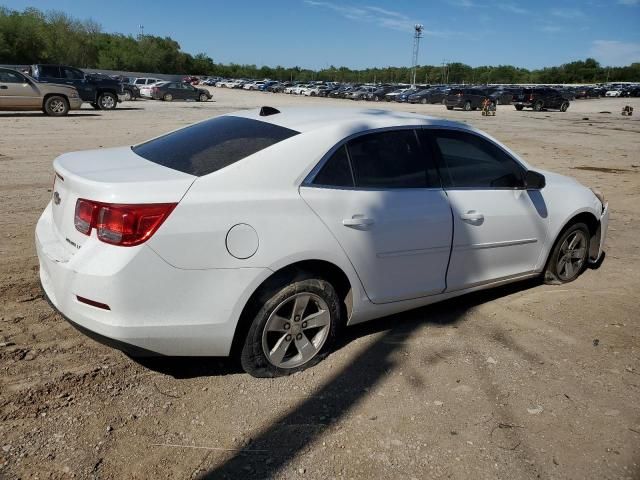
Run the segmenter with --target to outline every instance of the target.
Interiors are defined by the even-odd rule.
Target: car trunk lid
[[[190,187],[197,177],[153,163],[135,154],[130,147],[114,148],[70,153],[58,157],[54,162],[55,177],[53,187],[52,210],[54,232],[65,247],[72,254],[83,246],[89,237],[77,230],[74,223],[76,203],[79,198],[111,204],[147,204],[178,203]]]

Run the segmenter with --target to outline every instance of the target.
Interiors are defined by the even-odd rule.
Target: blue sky
[[[320,68],[331,65],[355,68],[410,65],[412,52],[412,26],[417,22],[425,25],[419,58],[419,64],[439,64],[445,61],[459,61],[473,66],[507,64],[530,68],[555,65],[592,56],[605,65],[623,65],[640,61],[640,0],[541,0],[537,1],[501,0],[362,0],[258,0],[223,1],[159,0],[0,0],[0,5],[20,10],[30,6],[45,10],[60,10],[81,19],[91,18],[99,23],[105,31],[136,35],[139,24],[143,24],[145,33],[172,37],[180,43],[183,50],[191,53],[204,52],[217,62],[293,66]]]

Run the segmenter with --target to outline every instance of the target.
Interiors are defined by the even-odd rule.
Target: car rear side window
[[[451,130],[436,130],[431,133],[440,152],[440,169],[443,185],[450,188],[523,188],[524,169],[504,151],[488,141],[469,133]]]
[[[346,151],[346,147],[344,145],[337,149],[327,161],[315,177],[313,181],[314,185],[338,187],[353,187],[354,183],[351,169]]]
[[[298,134],[299,132],[279,126],[256,120],[232,116],[221,116],[182,129],[133,147],[135,153],[152,162],[186,173],[197,176],[203,176],[226,167],[257,152]]]
[[[348,152],[355,179],[356,187],[363,188],[424,188],[433,186],[429,180],[427,168],[427,160],[420,147],[414,130],[410,129],[390,131],[369,134],[355,138],[347,143]]]

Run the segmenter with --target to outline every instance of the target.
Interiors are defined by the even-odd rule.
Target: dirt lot
[[[34,114],[0,113],[0,478],[186,478],[207,475],[211,478],[326,478],[583,479],[640,478],[640,112],[639,99],[576,100],[568,112],[517,112],[511,107],[500,107],[496,118],[482,118],[479,112],[446,111],[442,106],[371,104],[376,107],[415,111],[467,121],[493,134],[536,166],[572,176],[605,192],[612,208],[606,258],[599,270],[588,270],[574,283],[558,287],[529,282],[474,295],[352,328],[332,355],[317,367],[286,379],[256,380],[238,371],[234,363],[224,359],[168,359],[139,363],[78,333],[50,309],[40,295],[33,238],[34,226],[51,195],[52,159],[66,151],[130,144],[195,121],[237,109],[264,105],[353,105],[353,102],[215,89],[215,103],[128,102],[112,113],[84,109],[61,120]],[[626,103],[635,106],[637,117],[622,117],[619,112]]]

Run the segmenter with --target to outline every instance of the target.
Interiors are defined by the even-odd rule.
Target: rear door
[[[451,212],[446,195],[441,187],[430,157],[422,149],[414,128],[370,133],[355,138],[337,148],[312,180],[301,187],[300,194],[330,230],[347,255],[359,276],[370,300],[375,303],[386,303],[436,294],[444,291],[452,234]]]
[[[24,76],[17,72],[10,70],[0,69],[0,108],[15,109],[21,109],[38,108],[42,106],[42,100],[39,92],[36,86]]]
[[[440,173],[453,213],[454,232],[450,263],[447,275],[447,291],[453,291],[533,272],[541,255],[547,232],[548,216],[544,200],[538,191],[529,191],[524,188],[524,177],[526,170],[506,152],[492,142],[472,132],[443,129],[425,129],[422,134],[432,139]]]
[[[63,79],[61,82],[75,87],[78,91],[82,99],[86,101],[94,101],[94,91],[85,79],[84,73],[80,70],[69,67],[60,67],[61,72]]]

